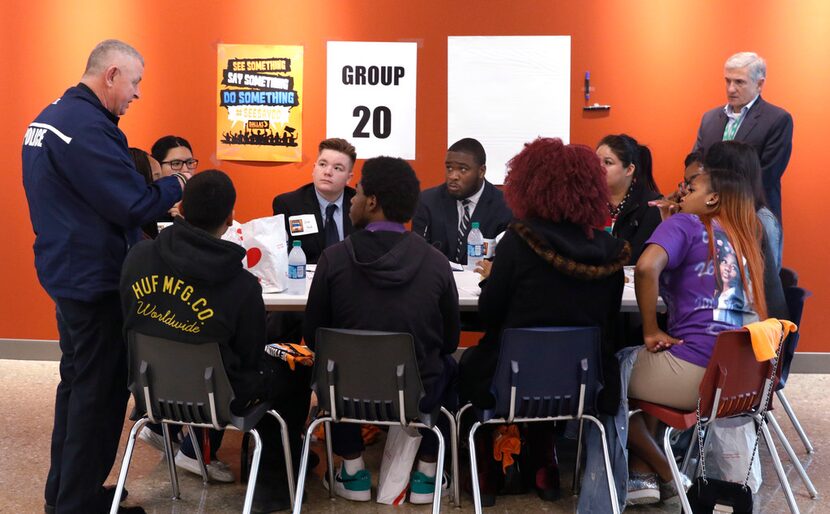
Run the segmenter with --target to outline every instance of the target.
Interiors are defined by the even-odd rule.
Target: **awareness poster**
[[[327,98],[326,111],[327,119],[326,136],[345,138],[355,146],[358,158],[363,159],[386,155],[410,160],[415,158],[417,59],[417,42],[359,42],[329,41],[327,45]]]
[[[225,160],[299,162],[302,156],[302,120],[303,46],[218,44],[217,158]]]

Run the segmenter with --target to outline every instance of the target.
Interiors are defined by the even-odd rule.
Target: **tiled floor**
[[[49,457],[49,439],[53,415],[54,390],[58,380],[57,362],[0,360],[0,513],[42,513],[43,487]],[[170,500],[170,486],[166,467],[157,452],[140,442],[137,447],[127,486],[130,493],[128,504],[140,504],[150,513],[216,513],[241,511],[244,488],[238,484],[202,486],[200,478],[180,471],[182,499],[176,503]],[[825,442],[830,434],[830,400],[826,393],[830,388],[830,375],[792,375],[787,388],[788,395],[816,447],[816,453],[808,457],[782,410],[777,412],[778,418],[820,493],[830,494],[830,460]],[[308,500],[303,509],[308,512],[429,512],[429,506],[390,507],[373,503],[357,504],[342,500],[330,500],[317,477],[308,482]],[[574,512],[576,503],[568,490],[563,490],[563,498],[555,503],[544,503],[534,495],[499,497],[496,507],[487,512]],[[755,501],[757,513],[787,513],[787,507],[774,473],[768,453],[762,447],[761,452],[765,482]],[[783,459],[801,511],[807,513],[830,513],[830,503],[821,496],[816,500],[811,500],[781,450]],[[238,477],[240,434],[230,432],[218,456],[230,464]],[[678,512],[677,500],[648,508],[628,508],[628,512]],[[367,451],[367,461],[376,476],[382,449],[382,440]],[[462,512],[473,512],[471,498],[464,493]],[[130,425],[128,421],[122,434],[121,453]],[[573,464],[565,455],[561,457],[563,469]],[[444,511],[455,512],[449,503],[444,501]],[[570,485],[570,478],[565,475],[562,483]],[[112,472],[110,482],[116,482],[116,472]]]

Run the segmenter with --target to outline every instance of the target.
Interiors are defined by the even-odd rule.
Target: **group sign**
[[[219,44],[218,52],[217,158],[232,160],[299,162],[302,157],[302,118],[303,46]]]
[[[327,137],[340,137],[348,140],[356,147],[357,157],[363,159],[384,155],[411,159],[415,158],[417,62],[417,42],[327,42]]]

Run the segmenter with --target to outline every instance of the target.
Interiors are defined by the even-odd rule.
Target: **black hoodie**
[[[196,344],[218,342],[225,367],[238,401],[242,403],[261,397],[264,388],[258,368],[266,342],[265,327],[265,312],[260,285],[255,277],[242,267],[245,250],[235,243],[222,240],[189,224],[178,216],[173,225],[162,231],[156,239],[143,241],[134,246],[126,258],[121,276],[120,289],[125,322],[125,331],[134,330],[148,335]]]
[[[460,330],[457,290],[447,258],[421,237],[410,232],[403,233],[361,230],[352,234],[343,241],[327,248],[319,259],[309,294],[304,323],[304,338],[308,346],[314,348],[317,327],[403,332],[412,334],[422,380],[428,395],[436,380],[444,371],[442,355],[454,353],[458,345]]]
[[[603,336],[603,371],[605,387],[600,397],[601,409],[616,412],[620,392],[618,366],[614,357],[613,328],[620,306],[624,282],[623,267],[630,259],[630,247],[625,241],[617,239],[601,230],[593,230],[593,238],[589,239],[582,228],[572,224],[533,220],[513,222],[499,244],[489,278],[483,283],[479,304],[479,313],[487,332],[478,347],[461,360],[461,395],[485,407],[490,399],[489,389],[498,356],[502,331],[507,328],[554,326],[600,326]],[[551,363],[554,370],[557,363]]]

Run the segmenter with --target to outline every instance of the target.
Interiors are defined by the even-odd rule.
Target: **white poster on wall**
[[[487,180],[495,184],[503,184],[508,160],[522,149],[523,144],[539,137],[558,137],[568,144],[570,131],[570,36],[484,36],[480,37],[448,37],[448,146],[461,138],[470,137],[480,140],[487,153]]]
[[[339,137],[349,140],[357,149],[357,157],[362,159],[385,155],[412,160],[415,156],[417,52],[417,42],[341,42],[329,41],[327,47],[327,137]]]

